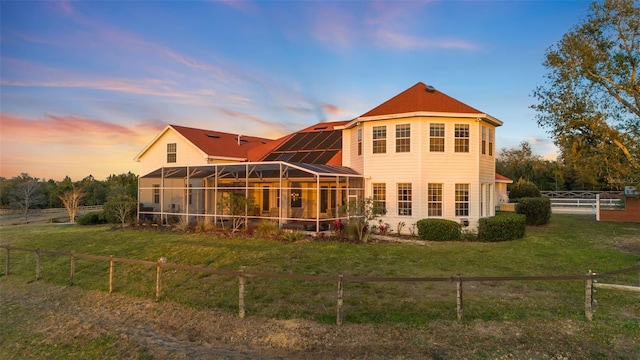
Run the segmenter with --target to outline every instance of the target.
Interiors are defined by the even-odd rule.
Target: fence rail
[[[50,250],[25,248],[6,245],[0,245],[0,249],[5,249],[5,276],[10,275],[11,251],[18,251],[32,252],[36,254],[36,281],[41,278],[40,254],[56,255],[70,258],[70,277],[69,284],[74,286],[75,272],[75,259],[80,258],[104,261],[109,261],[109,293],[113,292],[114,263],[121,263],[156,267],[156,301],[161,300],[162,286],[162,269],[168,269],[181,270],[194,272],[238,277],[239,291],[238,303],[239,307],[239,317],[244,318],[245,314],[245,294],[246,278],[284,279],[291,280],[337,282],[337,311],[336,324],[342,325],[344,317],[342,306],[344,299],[344,283],[414,282],[447,282],[456,284],[457,319],[462,320],[464,315],[463,288],[463,283],[470,282],[532,281],[585,281],[585,315],[588,320],[592,320],[593,292],[594,287],[640,292],[640,287],[609,284],[598,284],[597,279],[634,271],[640,271],[640,264],[623,269],[597,274],[590,271],[585,275],[526,276],[492,277],[464,276],[460,274],[448,277],[357,277],[340,275],[336,276],[322,275],[306,275],[248,272],[243,266],[237,271],[217,269],[171,263],[166,262],[166,258],[162,257],[158,262],[79,253]]]

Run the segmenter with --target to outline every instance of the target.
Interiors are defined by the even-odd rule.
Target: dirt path
[[[141,359],[228,359],[232,360],[255,359],[455,359],[589,359],[595,354],[608,354],[621,359],[627,358],[632,341],[628,339],[608,344],[606,348],[593,348],[593,341],[584,335],[590,324],[583,321],[557,320],[510,322],[475,321],[468,323],[437,321],[421,326],[357,324],[338,326],[302,320],[276,320],[250,316],[244,319],[216,310],[194,310],[169,302],[135,298],[126,295],[84,290],[72,287],[51,285],[41,281],[26,282],[22,277],[0,277],[0,359],[49,358],[31,354],[32,349],[53,344],[57,346],[81,346],[89,340],[109,336],[116,339],[115,353],[97,358]],[[22,340],[6,342],[5,338]]]

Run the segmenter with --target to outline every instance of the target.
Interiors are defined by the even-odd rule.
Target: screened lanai
[[[142,223],[169,224],[184,221],[195,223],[201,221],[213,224],[228,224],[233,218],[244,217],[244,226],[250,226],[261,221],[273,221],[283,228],[293,228],[317,232],[329,229],[332,222],[347,215],[342,210],[347,203],[364,197],[364,178],[350,168],[325,165],[274,161],[250,163],[224,163],[200,166],[164,167],[140,177],[138,218]],[[227,206],[225,200],[233,196],[241,196],[249,200],[240,214]]]

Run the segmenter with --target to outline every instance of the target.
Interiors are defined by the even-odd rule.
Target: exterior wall
[[[599,221],[624,222],[640,222],[640,198],[633,196],[625,196],[626,205],[624,210],[606,210],[600,209],[599,214]]]
[[[392,229],[397,229],[397,223],[405,222],[404,232],[408,232],[411,225],[421,219],[428,217],[428,207],[427,190],[429,182],[443,185],[443,213],[441,218],[461,221],[466,218],[474,229],[480,217],[495,215],[495,143],[493,156],[481,155],[481,123],[474,118],[437,118],[413,117],[411,118],[368,121],[362,122],[363,134],[363,156],[357,157],[357,148],[357,127],[346,130],[344,138],[351,139],[350,153],[346,153],[344,163],[365,175],[365,197],[372,197],[374,183],[386,183],[386,202],[387,214],[381,219],[390,225]],[[398,215],[398,183],[412,183],[412,216]],[[469,184],[469,216],[455,217],[455,184]],[[431,152],[429,148],[430,130],[430,123],[445,123],[445,152]],[[396,153],[396,127],[399,123],[411,125],[410,153]],[[455,124],[469,124],[469,153],[455,153]],[[373,154],[373,127],[386,125],[386,154]]]
[[[174,130],[169,128],[147,151],[140,159],[140,175],[143,176],[163,166],[193,166],[204,165],[208,164],[205,154],[191,143],[185,139]],[[176,143],[177,156],[175,163],[167,163],[167,144]]]

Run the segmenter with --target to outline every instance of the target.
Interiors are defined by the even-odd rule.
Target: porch
[[[254,163],[226,163],[201,166],[163,167],[141,177],[139,181],[139,200],[138,221],[167,224],[183,221],[193,223],[202,221],[213,224],[227,223],[240,220],[245,227],[263,221],[274,221],[282,228],[293,228],[317,232],[327,230],[336,219],[344,219],[349,215],[340,210],[350,201],[364,198],[364,178],[350,168],[333,166],[275,161]],[[228,206],[233,199],[244,198],[242,208]]]

